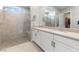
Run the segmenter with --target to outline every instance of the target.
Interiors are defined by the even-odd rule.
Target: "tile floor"
[[[28,41],[29,42],[24,43],[11,47],[10,47],[6,49],[1,50],[1,52],[42,52],[42,51],[37,45],[32,42]]]
[[[1,41],[0,46],[0,51],[3,52],[42,52],[42,51],[37,45],[30,41],[30,40],[31,39],[26,36],[18,36],[20,37],[16,36],[18,37],[13,38],[15,37],[8,38],[10,37],[2,37],[5,38]]]
[[[14,46],[24,43],[29,41],[28,38],[21,38],[21,37],[17,39],[8,39],[2,40],[1,44],[0,45],[0,50],[1,50]]]

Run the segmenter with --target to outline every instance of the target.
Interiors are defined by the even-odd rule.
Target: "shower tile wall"
[[[25,31],[23,31],[23,26],[25,25],[23,24],[24,23],[24,20],[27,20],[27,17],[26,16],[27,16],[26,13],[17,14],[18,13],[0,12],[0,44],[2,46],[2,45],[5,45],[3,44],[5,41],[6,43],[8,42],[9,43],[9,40],[10,42],[13,41],[13,42],[16,42],[16,41],[21,43],[21,42],[24,42],[27,41],[29,39],[23,38],[24,34]],[[21,40],[19,41],[19,40]],[[24,41],[24,40],[26,40]],[[21,41],[22,40],[22,41]],[[10,43],[11,44],[11,43]]]

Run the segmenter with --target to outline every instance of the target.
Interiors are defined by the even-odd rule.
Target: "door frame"
[[[64,14],[69,13],[70,13],[70,29],[72,26],[71,27],[72,23],[72,11],[70,10],[71,11],[64,12]],[[64,20],[65,22],[65,19]]]

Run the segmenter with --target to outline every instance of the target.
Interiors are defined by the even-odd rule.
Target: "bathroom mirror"
[[[56,12],[54,8],[53,9],[47,8],[45,8],[44,11],[43,22],[44,20],[45,26],[53,27],[58,26],[59,26],[58,14],[57,16],[56,13]]]
[[[74,10],[75,8],[79,8],[79,7],[73,7],[73,6],[52,6],[52,7],[47,7],[47,8],[44,8],[44,15],[43,15],[43,20],[45,24],[45,26],[49,26],[49,27],[59,27],[59,28],[72,28],[72,27],[75,28],[75,27],[74,27],[75,25],[78,25],[78,22],[79,22],[78,20],[79,20],[79,18],[77,18],[77,21],[74,22],[77,22],[75,25],[74,25],[74,23],[73,23],[74,21],[71,20],[73,19],[74,16],[74,12],[76,12],[75,14],[78,15],[76,13],[79,12],[78,10],[76,11],[76,10]],[[74,19],[75,20],[75,19]],[[74,26],[73,25],[74,25]]]

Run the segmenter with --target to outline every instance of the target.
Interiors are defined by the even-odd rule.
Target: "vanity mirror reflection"
[[[45,24],[45,26],[52,27],[57,27],[70,28],[71,26],[71,12],[70,8],[72,7],[68,6],[70,7],[66,6],[52,6],[54,7],[50,7],[44,8],[44,13],[43,18],[44,16],[43,20]]]
[[[69,11],[67,12],[64,13],[64,11],[61,16],[61,14],[59,15],[60,19],[59,18],[60,23],[59,21],[59,27],[66,28],[71,28],[71,18],[72,20],[71,16],[71,12]]]
[[[35,19],[34,19],[35,21],[32,21],[32,25],[33,25],[33,22],[35,26],[51,27],[51,28],[57,28],[57,29],[68,29],[69,31],[70,29],[77,29],[79,31],[78,29],[79,29],[79,6],[39,6],[39,7],[33,7],[33,11],[30,12],[32,13],[32,17],[31,18],[32,18],[32,20],[33,20],[33,16],[35,15],[36,16]],[[34,13],[32,13],[34,11]],[[36,12],[35,12],[36,11]],[[73,30],[72,31],[73,31]]]
[[[44,11],[43,20],[45,24],[45,26],[52,27],[59,26],[59,21],[58,23],[59,19],[58,21],[58,16],[55,8],[51,7],[53,8],[49,7],[46,7],[48,8],[44,8]]]
[[[42,7],[43,11],[43,15],[42,17],[43,23],[44,23],[46,24],[42,26],[48,27],[60,29],[66,29],[66,30],[79,32],[79,6],[50,6],[52,7],[49,6],[47,7]]]

